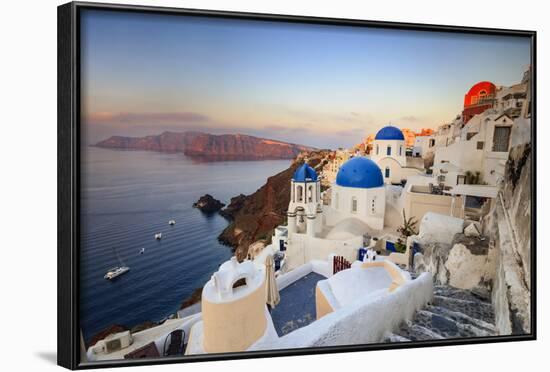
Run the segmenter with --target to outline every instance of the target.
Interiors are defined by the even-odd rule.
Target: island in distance
[[[99,142],[94,146],[104,148],[130,150],[142,150],[162,152],[181,152],[188,156],[203,158],[207,160],[253,160],[276,159],[293,159],[301,152],[315,150],[312,147],[240,134],[227,134],[217,135],[200,132],[185,131],[187,132],[165,132],[161,134],[142,137],[113,136],[105,140]]]

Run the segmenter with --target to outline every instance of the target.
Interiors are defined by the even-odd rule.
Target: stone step
[[[437,339],[443,339],[443,337],[435,332],[421,325],[417,324],[413,322],[408,321],[404,322],[395,334],[411,341],[417,341]]]
[[[459,299],[471,301],[481,301],[487,303],[491,303],[490,293],[486,291],[478,290],[467,290],[446,286],[434,286],[434,294],[437,295]]]
[[[434,295],[432,303],[414,314],[413,320],[402,323],[397,331],[386,336],[385,342],[400,342],[455,338],[483,337],[496,335],[497,331],[494,325],[494,313],[493,306],[490,301],[490,294],[479,290],[465,290],[442,285],[434,287]]]
[[[413,323],[418,324],[440,335],[445,338],[458,338],[488,336],[494,335],[491,331],[480,328],[470,324],[460,322],[443,315],[434,313],[427,310],[419,310],[414,316]]]
[[[473,301],[453,298],[444,296],[434,295],[432,305],[443,307],[456,312],[462,313],[470,317],[490,323],[494,323],[494,314],[493,307],[491,304],[480,301]]]
[[[454,321],[466,325],[470,325],[478,329],[482,332],[486,332],[490,335],[496,335],[497,333],[495,326],[492,324],[483,320],[474,318],[462,313],[450,310],[449,309],[437,306],[430,305],[426,307],[426,310],[435,314],[441,315]]]

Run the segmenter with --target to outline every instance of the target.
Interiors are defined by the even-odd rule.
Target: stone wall
[[[521,334],[530,333],[531,329],[531,237],[531,147],[529,143],[514,147],[510,152],[506,167],[504,179],[501,185],[501,192],[491,212],[484,221],[485,232],[490,238],[497,250],[495,280],[492,294],[492,298],[495,309],[495,319],[497,328],[501,334]]]

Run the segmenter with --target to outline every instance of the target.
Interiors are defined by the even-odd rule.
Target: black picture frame
[[[532,340],[536,339],[536,193],[536,32],[532,31],[391,22],[265,14],[145,6],[76,2],[71,2],[58,7],[58,197],[58,327],[57,342],[58,364],[69,369],[80,369],[130,366],[252,358],[392,349]],[[354,345],[329,347],[214,354],[169,358],[80,363],[79,301],[78,284],[79,279],[80,163],[80,12],[85,9],[97,9],[113,11],[152,13],[230,19],[260,20],[280,22],[282,28],[289,23],[336,25],[401,30],[506,36],[520,36],[530,38],[531,42],[532,94],[531,137],[533,152],[531,175],[532,210],[531,217],[531,334],[520,335],[450,339],[432,341],[419,341],[406,343]]]

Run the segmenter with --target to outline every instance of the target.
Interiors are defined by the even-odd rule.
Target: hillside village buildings
[[[339,149],[322,169],[315,169],[304,162],[292,176],[286,223],[276,228],[269,244],[248,260],[240,263],[233,259],[223,264],[205,285],[199,310],[194,314],[167,322],[161,333],[147,330],[135,335],[137,342],[123,351],[110,354],[105,347],[90,347],[87,352],[88,360],[101,360],[123,355],[147,346],[160,352],[175,330],[182,330],[187,346],[185,355],[253,350],[282,349],[359,343],[404,341],[391,335],[397,325],[412,318],[415,311],[426,307],[433,297],[433,277],[428,270],[414,280],[409,273],[417,244],[430,235],[449,245],[457,233],[464,239],[477,239],[484,229],[484,218],[496,203],[509,152],[512,146],[530,141],[530,74],[526,74],[521,83],[507,88],[498,88],[488,81],[476,84],[466,93],[463,112],[450,123],[441,126],[432,134],[416,137],[409,157],[404,135],[397,126],[389,125],[380,129],[372,141],[370,154],[365,155]],[[468,325],[456,327],[469,336],[497,334],[498,330],[486,321],[470,320]],[[265,295],[274,285],[283,294],[280,305],[268,310]],[[415,231],[407,237],[397,232],[404,220],[412,217],[420,222]],[[273,284],[268,273],[272,268],[265,265],[268,255],[275,259]],[[307,293],[314,293],[312,302],[297,306],[308,299]],[[321,180],[331,186],[322,192]],[[426,158],[434,163],[425,167]],[[426,329],[424,336],[434,333]],[[302,315],[294,314],[299,307]]]

